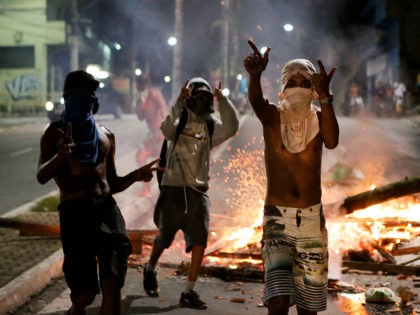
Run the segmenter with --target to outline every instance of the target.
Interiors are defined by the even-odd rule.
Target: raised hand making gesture
[[[186,80],[186,81],[181,89],[180,93],[178,97],[178,99],[183,100],[187,100],[191,98],[192,94],[192,88],[189,88],[189,80]]]
[[[248,40],[249,45],[253,51],[253,52],[246,57],[243,62],[245,68],[251,76],[256,76],[261,75],[261,73],[265,70],[268,63],[269,57],[270,48],[267,48],[263,55],[260,52],[257,47],[252,40]]]
[[[220,80],[218,86],[214,88],[214,92],[213,93],[217,100],[217,101],[221,101],[220,100],[223,96],[222,89],[222,85]]]
[[[325,68],[321,60],[317,59],[320,71],[319,73],[313,73],[311,76],[311,82],[313,86],[317,92],[320,98],[326,98],[330,96],[331,95],[329,85],[334,74],[337,68],[333,67],[327,75],[327,73]]]
[[[71,149],[75,147],[76,145],[72,137],[72,125],[69,121],[69,123],[67,123],[67,130],[65,134],[61,128],[57,128],[57,135],[58,139],[56,145],[57,149],[62,153],[71,153]]]

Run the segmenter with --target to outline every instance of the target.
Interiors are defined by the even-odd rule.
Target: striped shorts
[[[290,295],[290,305],[296,305],[304,309],[316,312],[326,310],[327,302],[328,267],[328,236],[321,204],[305,208],[296,208],[276,206],[264,206],[264,212],[262,250],[265,274],[264,299],[264,304],[267,305],[270,299],[282,295]]]

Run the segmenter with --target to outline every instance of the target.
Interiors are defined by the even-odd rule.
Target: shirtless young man
[[[39,183],[44,184],[53,178],[60,190],[59,216],[60,220],[60,231],[64,256],[63,269],[66,281],[71,291],[72,308],[66,314],[85,314],[85,307],[92,303],[100,287],[103,297],[100,314],[120,314],[121,289],[124,284],[127,267],[127,259],[131,251],[130,241],[126,235],[124,219],[112,195],[124,190],[137,181],[149,181],[153,178],[152,167],[158,160],[135,170],[123,177],[116,175],[115,154],[116,147],[114,134],[105,127],[97,126],[93,117],[99,106],[95,93],[100,83],[87,73],[79,70],[67,74],[64,87],[65,110],[61,120],[50,123],[42,135],[37,176]],[[97,273],[97,260],[99,265],[99,285]]]
[[[326,309],[327,297],[327,282],[328,260],[327,233],[321,202],[321,167],[322,145],[331,150],[338,145],[339,128],[332,104],[332,98],[329,85],[336,68],[327,73],[322,62],[318,60],[320,71],[318,74],[312,63],[305,59],[295,59],[288,62],[282,69],[281,78],[282,85],[280,95],[281,103],[278,108],[263,97],[260,81],[261,75],[268,63],[269,49],[262,55],[254,43],[249,40],[253,52],[244,59],[244,65],[249,74],[249,83],[248,96],[256,115],[262,124],[265,147],[265,162],[267,178],[267,188],[265,201],[263,227],[263,254],[265,274],[264,302],[270,315],[288,314],[289,307],[296,303],[299,315],[311,315]],[[311,103],[316,98],[320,99],[321,109],[317,110]]]

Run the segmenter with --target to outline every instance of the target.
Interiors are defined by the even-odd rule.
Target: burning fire
[[[216,252],[222,249],[224,253],[237,253],[255,251],[260,251],[260,243],[262,236],[262,221],[266,179],[263,152],[263,140],[254,138],[251,142],[232,154],[227,165],[223,167],[224,185],[219,185],[217,193],[226,194],[225,200],[228,213],[224,216],[227,222],[225,227],[218,219],[219,229],[214,228],[210,238],[210,252]],[[334,218],[326,212],[329,235],[329,246],[337,254],[343,255],[348,250],[360,250],[368,248],[373,256],[378,256],[378,246],[388,251],[392,250],[397,243],[413,239],[420,236],[420,224],[413,224],[413,222],[420,222],[420,204],[413,202],[398,202],[394,201],[369,207],[365,209],[356,211],[348,215]],[[236,269],[239,262],[249,262],[261,265],[261,260],[248,258],[234,258],[222,263]],[[207,261],[214,264],[220,263],[225,259],[208,255]],[[213,177],[217,178],[219,174],[215,173]]]
[[[342,219],[329,220],[327,224],[329,232],[329,246],[333,248],[336,253],[342,253],[347,250],[365,249],[367,247],[372,247],[364,241],[369,239],[369,243],[374,242],[386,250],[390,251],[398,244],[402,242],[414,239],[420,236],[420,226],[413,226],[413,222],[420,222],[420,204],[411,203],[410,201],[393,201],[386,203],[371,206],[365,209],[356,211]]]

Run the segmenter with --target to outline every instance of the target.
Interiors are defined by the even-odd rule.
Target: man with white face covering
[[[294,59],[284,65],[281,74],[280,106],[276,106],[264,98],[261,87],[260,78],[268,63],[269,49],[262,55],[252,41],[247,41],[254,51],[244,59],[244,65],[249,74],[248,97],[255,112],[262,124],[265,147],[265,162],[267,178],[267,187],[264,210],[262,250],[265,274],[264,302],[270,315],[288,314],[289,307],[296,304],[299,315],[312,315],[327,308],[328,255],[328,237],[321,202],[321,167],[322,145],[331,150],[338,145],[339,129],[332,103],[332,96],[329,85],[336,68],[327,73],[322,62],[317,60],[321,72],[317,73],[312,63],[305,59]],[[320,110],[311,102],[319,98]]]

